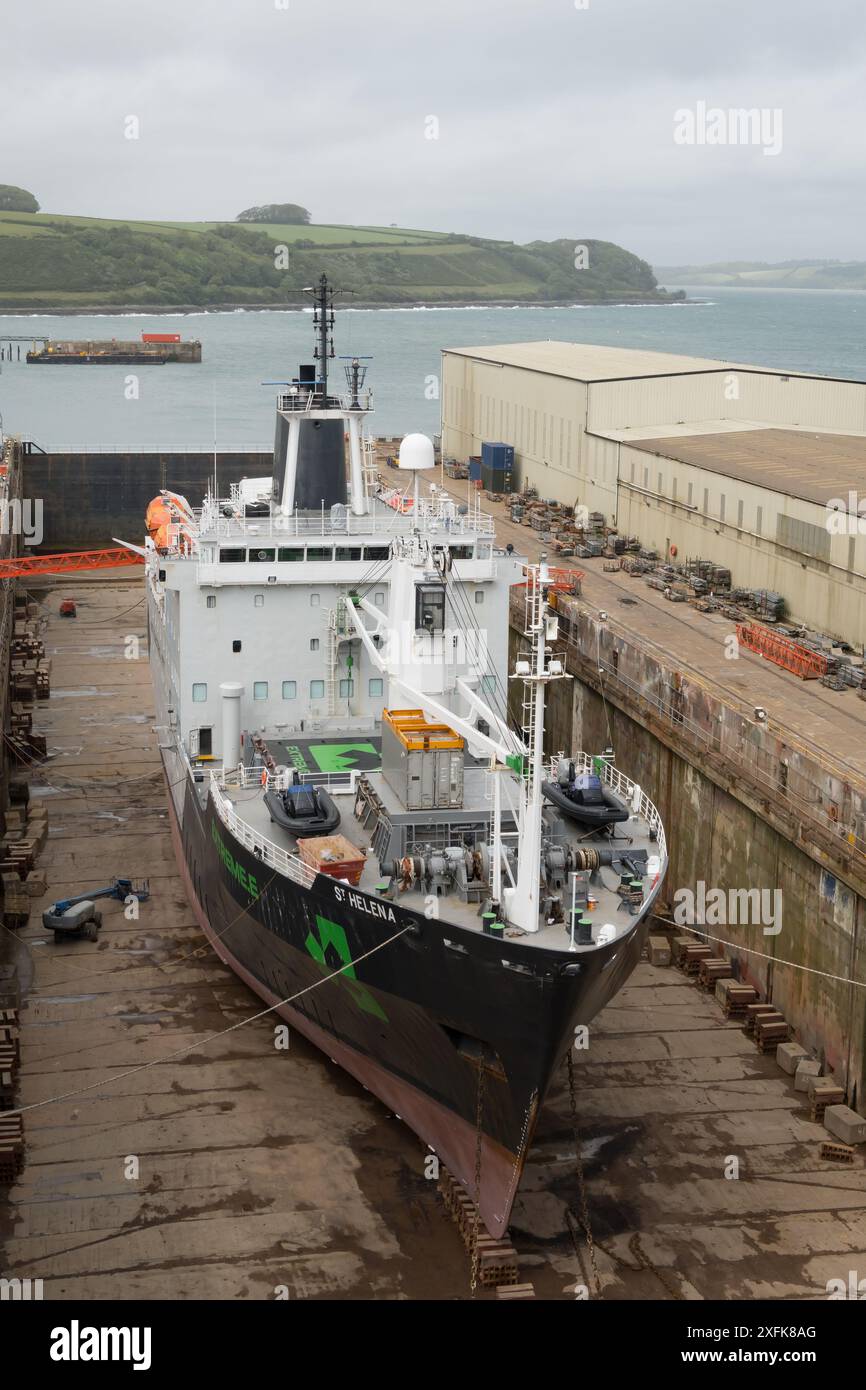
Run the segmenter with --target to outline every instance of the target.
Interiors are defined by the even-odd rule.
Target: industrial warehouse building
[[[667,559],[704,558],[731,569],[734,586],[775,590],[785,596],[791,617],[859,646],[866,640],[866,383],[777,371],[759,367],[646,351],[548,341],[444,350],[441,394],[443,455],[463,461],[480,453],[483,441],[503,441],[515,447],[514,490],[534,485],[541,496],[600,512],[624,535],[632,535]]]

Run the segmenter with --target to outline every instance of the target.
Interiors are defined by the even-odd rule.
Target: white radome
[[[421,433],[411,433],[404,437],[401,443],[399,451],[399,465],[400,469],[419,470],[431,469],[435,467],[434,447],[431,438]]]

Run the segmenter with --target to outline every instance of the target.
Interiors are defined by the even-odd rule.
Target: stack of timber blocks
[[[29,920],[32,899],[44,895],[47,886],[45,872],[36,868],[36,862],[44,847],[48,832],[47,809],[40,803],[20,801],[5,812],[6,830],[0,846],[0,879],[3,901],[3,925],[10,930],[21,929]]]
[[[0,1187],[11,1185],[23,1167],[24,1149],[22,1118],[20,1114],[6,1114],[14,1106],[20,1055],[18,1013],[16,1008],[0,1008]]]
[[[496,1289],[498,1298],[535,1298],[532,1284],[518,1284],[517,1254],[509,1241],[497,1239],[486,1233],[476,1213],[476,1206],[459,1182],[441,1165],[438,1188],[447,1211],[455,1222],[471,1260],[473,1249],[473,1242],[477,1233],[478,1281],[482,1287]]]
[[[25,595],[16,594],[14,623],[10,654],[10,681],[11,711],[10,728],[13,751],[19,762],[26,763],[34,756],[44,757],[47,751],[45,736],[32,732],[33,700],[48,699],[50,694],[50,660],[45,655],[44,643],[39,634],[45,620],[39,618],[39,606]]]

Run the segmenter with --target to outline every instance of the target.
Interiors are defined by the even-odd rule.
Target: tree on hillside
[[[264,205],[250,208],[243,211],[237,216],[236,221],[241,222],[305,225],[310,223],[310,212],[299,205],[289,203]]]
[[[11,211],[31,213],[39,212],[39,204],[34,195],[27,190],[14,186],[0,184],[0,211]]]

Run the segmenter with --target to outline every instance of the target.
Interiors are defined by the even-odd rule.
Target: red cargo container
[[[141,333],[142,341],[146,343],[162,343],[167,344],[180,343],[181,339],[180,334],[158,333]]]

